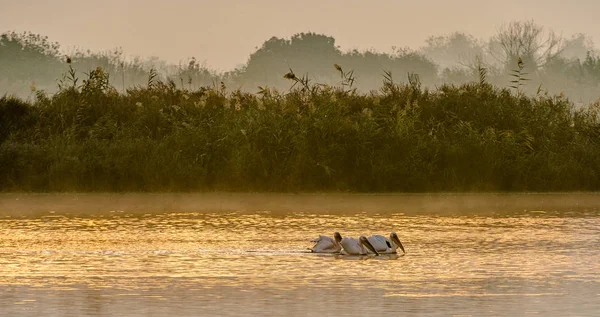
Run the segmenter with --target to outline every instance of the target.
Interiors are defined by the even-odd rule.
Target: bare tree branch
[[[524,22],[512,22],[500,28],[490,44],[490,54],[500,62],[504,63],[506,67],[512,67],[518,59],[520,57],[531,71],[535,71],[541,68],[561,54],[565,46],[565,43],[562,37],[551,30],[545,31],[543,27],[536,24],[532,21]]]

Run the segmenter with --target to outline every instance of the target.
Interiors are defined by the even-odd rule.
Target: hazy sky
[[[245,62],[249,54],[271,36],[288,37],[295,33],[310,31],[332,35],[343,49],[363,49],[372,48],[382,51],[390,51],[392,46],[418,48],[428,36],[444,34],[455,31],[465,31],[482,38],[490,36],[504,23],[513,20],[534,19],[537,23],[551,27],[566,36],[581,32],[590,35],[596,42],[600,42],[600,23],[597,18],[600,7],[600,0],[505,0],[497,1],[475,0],[370,0],[168,0],[0,0],[0,32],[12,30],[34,32],[49,36],[51,40],[60,42],[65,49],[88,48],[96,51],[122,47],[127,55],[156,56],[174,62],[193,56],[215,68],[225,70]]]

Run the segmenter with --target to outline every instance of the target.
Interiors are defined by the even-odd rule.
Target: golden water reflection
[[[92,215],[78,216],[49,212],[27,217],[12,215],[0,219],[0,316],[82,316],[163,316],[169,314],[180,316],[241,316],[245,315],[338,316],[350,315],[411,316],[508,316],[532,314],[547,316],[594,316],[600,309],[600,215],[595,209],[578,215],[540,212],[534,214],[460,215],[435,216],[430,214],[387,212],[281,212],[264,210],[260,212],[169,212],[146,214],[109,211]],[[331,235],[335,230],[349,237],[396,231],[408,250],[405,256],[357,257],[309,254],[310,240],[320,234]]]

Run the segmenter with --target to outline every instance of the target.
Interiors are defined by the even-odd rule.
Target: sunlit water
[[[276,197],[239,195],[128,196],[92,195],[9,195],[0,196],[0,316],[351,316],[599,316],[600,306],[600,197],[593,194],[581,195],[379,196],[338,195],[328,196],[280,195]],[[405,256],[349,257],[306,253],[317,234],[331,235],[335,230],[349,237],[397,231],[407,250]]]

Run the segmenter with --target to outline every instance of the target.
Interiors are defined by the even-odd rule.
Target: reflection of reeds
[[[139,86],[121,94],[109,85],[108,74],[101,67],[91,71],[80,86],[75,78],[51,97],[38,90],[33,103],[6,96],[0,100],[0,187],[6,190],[136,190],[269,190],[437,191],[458,190],[596,190],[600,188],[600,120],[597,106],[574,110],[565,98],[541,95],[531,98],[486,84],[484,71],[479,70],[479,82],[457,86],[443,85],[434,90],[422,89],[417,75],[410,75],[407,84],[394,82],[391,72],[385,72],[381,90],[362,95],[351,88],[354,74],[335,65],[343,80],[339,87],[309,83],[306,76],[299,78],[291,71],[285,77],[297,85],[285,93],[261,86],[259,94],[231,91],[223,84],[194,89],[181,89],[172,81],[163,82],[151,71],[147,87]]]

